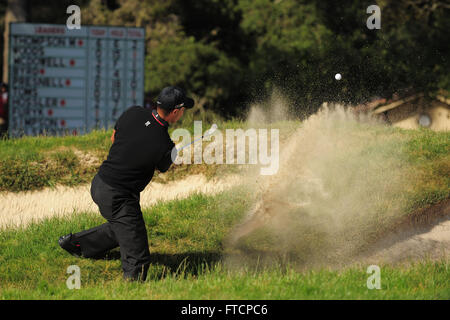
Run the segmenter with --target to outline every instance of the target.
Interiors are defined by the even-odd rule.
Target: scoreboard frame
[[[144,105],[145,62],[146,55],[145,40],[145,28],[116,26],[92,25],[84,25],[79,29],[70,30],[64,24],[48,24],[11,22],[9,36],[8,77],[9,87],[8,134],[10,138],[26,135],[51,135],[84,134],[96,129],[110,129],[122,112],[132,105]],[[15,39],[23,39],[33,42],[61,42],[68,43],[73,39],[84,43],[70,51],[72,55],[60,57],[59,66],[64,66],[62,59],[69,59],[72,66],[78,61],[83,61],[82,66],[77,68],[58,68],[58,61],[54,60],[55,66],[43,66],[39,64],[33,64],[28,67],[12,63],[19,48]],[[27,90],[34,90],[29,99],[35,98],[39,103],[26,103],[21,107],[16,105],[18,89]],[[65,45],[60,49],[43,45],[40,49],[41,56],[34,59],[53,59],[51,52],[66,52],[71,49]],[[26,80],[26,75],[18,81],[23,83],[36,82],[31,85],[21,87],[17,81],[18,70],[25,73],[30,67],[35,73]],[[103,63],[92,58],[93,50],[92,46],[100,46]],[[73,98],[64,94],[71,85],[78,86],[78,94]],[[53,107],[40,106],[40,99],[52,102]],[[103,31],[103,34],[91,35],[95,31]],[[63,81],[64,73],[71,73],[78,76],[67,75]],[[60,105],[55,106],[55,99],[60,99]],[[70,102],[78,106],[72,108],[68,106]],[[113,90],[113,85],[119,86],[119,90]],[[43,77],[44,73],[50,73],[50,77]],[[44,86],[49,83],[57,88]],[[40,91],[50,93],[49,97]],[[77,53],[82,54],[77,61]],[[70,117],[77,113],[76,119]],[[40,74],[36,74],[41,66]],[[100,85],[94,87],[94,82]],[[66,108],[60,107],[67,104]],[[23,29],[17,33],[17,29]]]

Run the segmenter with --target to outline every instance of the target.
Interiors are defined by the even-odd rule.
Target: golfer
[[[140,193],[152,179],[155,168],[162,172],[167,171],[172,163],[171,152],[174,145],[168,134],[168,126],[181,118],[186,108],[193,108],[194,100],[187,97],[184,91],[178,87],[171,86],[163,89],[158,97],[156,110],[152,110],[139,106],[133,106],[127,109],[116,122],[111,139],[113,143],[109,151],[108,157],[102,164],[92,181],[90,192],[93,200],[98,206],[101,214],[108,222],[88,230],[66,235],[59,238],[59,245],[71,254],[80,257],[91,258],[102,257],[110,250],[119,246],[120,250],[122,267],[125,279],[145,281],[150,261],[147,233],[140,206]]]

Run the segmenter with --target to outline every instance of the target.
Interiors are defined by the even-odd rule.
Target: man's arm
[[[114,129],[113,128],[113,133],[111,137],[111,140],[113,144],[114,142],[114,138],[116,130]]]
[[[170,167],[172,163],[172,149],[173,149],[175,145],[171,140],[170,143],[169,148],[157,164],[156,167],[160,172],[166,172]]]

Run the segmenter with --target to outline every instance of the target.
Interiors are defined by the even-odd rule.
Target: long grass
[[[113,251],[105,260],[76,259],[57,247],[57,239],[61,235],[86,229],[105,222],[98,213],[81,212],[68,218],[53,217],[22,228],[11,228],[0,230],[0,298],[5,299],[242,299],[450,299],[448,261],[428,261],[396,267],[381,265],[381,290],[369,290],[366,285],[368,276],[365,265],[349,267],[339,270],[324,269],[300,271],[295,266],[283,261],[268,268],[256,265],[236,269],[228,264],[224,242],[231,231],[252,204],[254,194],[243,188],[214,196],[195,195],[186,199],[164,203],[143,210],[148,232],[152,261],[147,282],[142,284],[123,282],[118,251]],[[91,153],[101,159],[105,158],[110,146],[110,131],[96,131],[81,137],[30,137],[0,141],[0,191],[20,191],[37,189],[58,184],[75,185],[89,181],[96,172],[98,163],[84,164],[76,152]],[[425,207],[450,197],[450,132],[414,131],[378,126],[362,126],[355,134],[363,136],[386,136],[390,148],[397,144],[402,147],[404,171],[415,176],[415,186],[406,186],[410,210]],[[187,174],[200,172],[216,176],[230,169],[217,166],[194,165],[176,167],[165,180],[175,179]],[[77,265],[81,268],[82,286],[80,290],[69,290],[66,285],[67,269],[69,265]],[[301,124],[297,122],[271,124],[280,128],[281,140],[285,139]],[[220,128],[245,128],[245,123],[235,120],[218,124]],[[371,153],[370,148],[361,152]]]
[[[106,159],[111,143],[110,138],[112,131],[98,130],[82,136],[48,137],[25,137],[18,139],[7,139],[0,140],[0,191],[19,191],[36,190],[48,187],[53,187],[58,184],[73,186],[90,182],[97,171],[102,161]],[[405,165],[409,171],[422,177],[421,193],[426,194],[426,198],[417,200],[425,205],[433,203],[449,196],[450,184],[450,132],[435,132],[428,130],[405,130],[381,126],[363,127],[355,135],[363,133],[365,137],[371,136],[376,137],[380,135],[388,136],[391,144],[405,145]],[[238,173],[240,168],[235,165],[202,164],[175,166],[165,174],[155,174],[154,181],[163,182],[170,181],[191,174],[203,174],[207,177],[219,176],[231,172]],[[298,128],[301,127],[301,122],[295,121],[283,121],[260,127],[280,128],[280,145]],[[240,120],[222,121],[218,119],[219,129],[224,130],[229,129],[248,128],[249,124]],[[191,122],[178,125],[189,130],[193,135],[193,126]],[[203,124],[203,131],[208,129],[211,123],[207,122]],[[251,124],[256,129],[258,124]],[[177,128],[170,128],[170,133]]]
[[[113,251],[104,259],[96,260],[74,258],[58,247],[57,240],[60,235],[85,229],[104,222],[98,213],[81,213],[65,219],[56,217],[31,225],[27,228],[9,229],[0,232],[0,299],[446,299],[450,298],[450,289],[448,285],[450,269],[446,261],[416,263],[399,267],[381,266],[381,289],[367,289],[367,280],[369,276],[366,265],[359,265],[339,270],[333,270],[325,268],[301,271],[291,264],[276,264],[270,267],[247,266],[243,263],[238,267],[226,263],[226,253],[223,246],[224,240],[251,203],[253,197],[243,189],[214,196],[195,195],[187,199],[165,203],[143,210],[147,227],[152,261],[147,281],[143,283],[123,282],[118,250]],[[72,265],[79,265],[81,273],[81,289],[69,289],[66,284],[68,277],[67,268]]]

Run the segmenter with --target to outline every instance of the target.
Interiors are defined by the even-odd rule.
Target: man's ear
[[[177,117],[179,112],[180,112],[180,109],[177,108],[177,109],[172,110],[171,114],[173,114],[173,117],[176,118]]]

